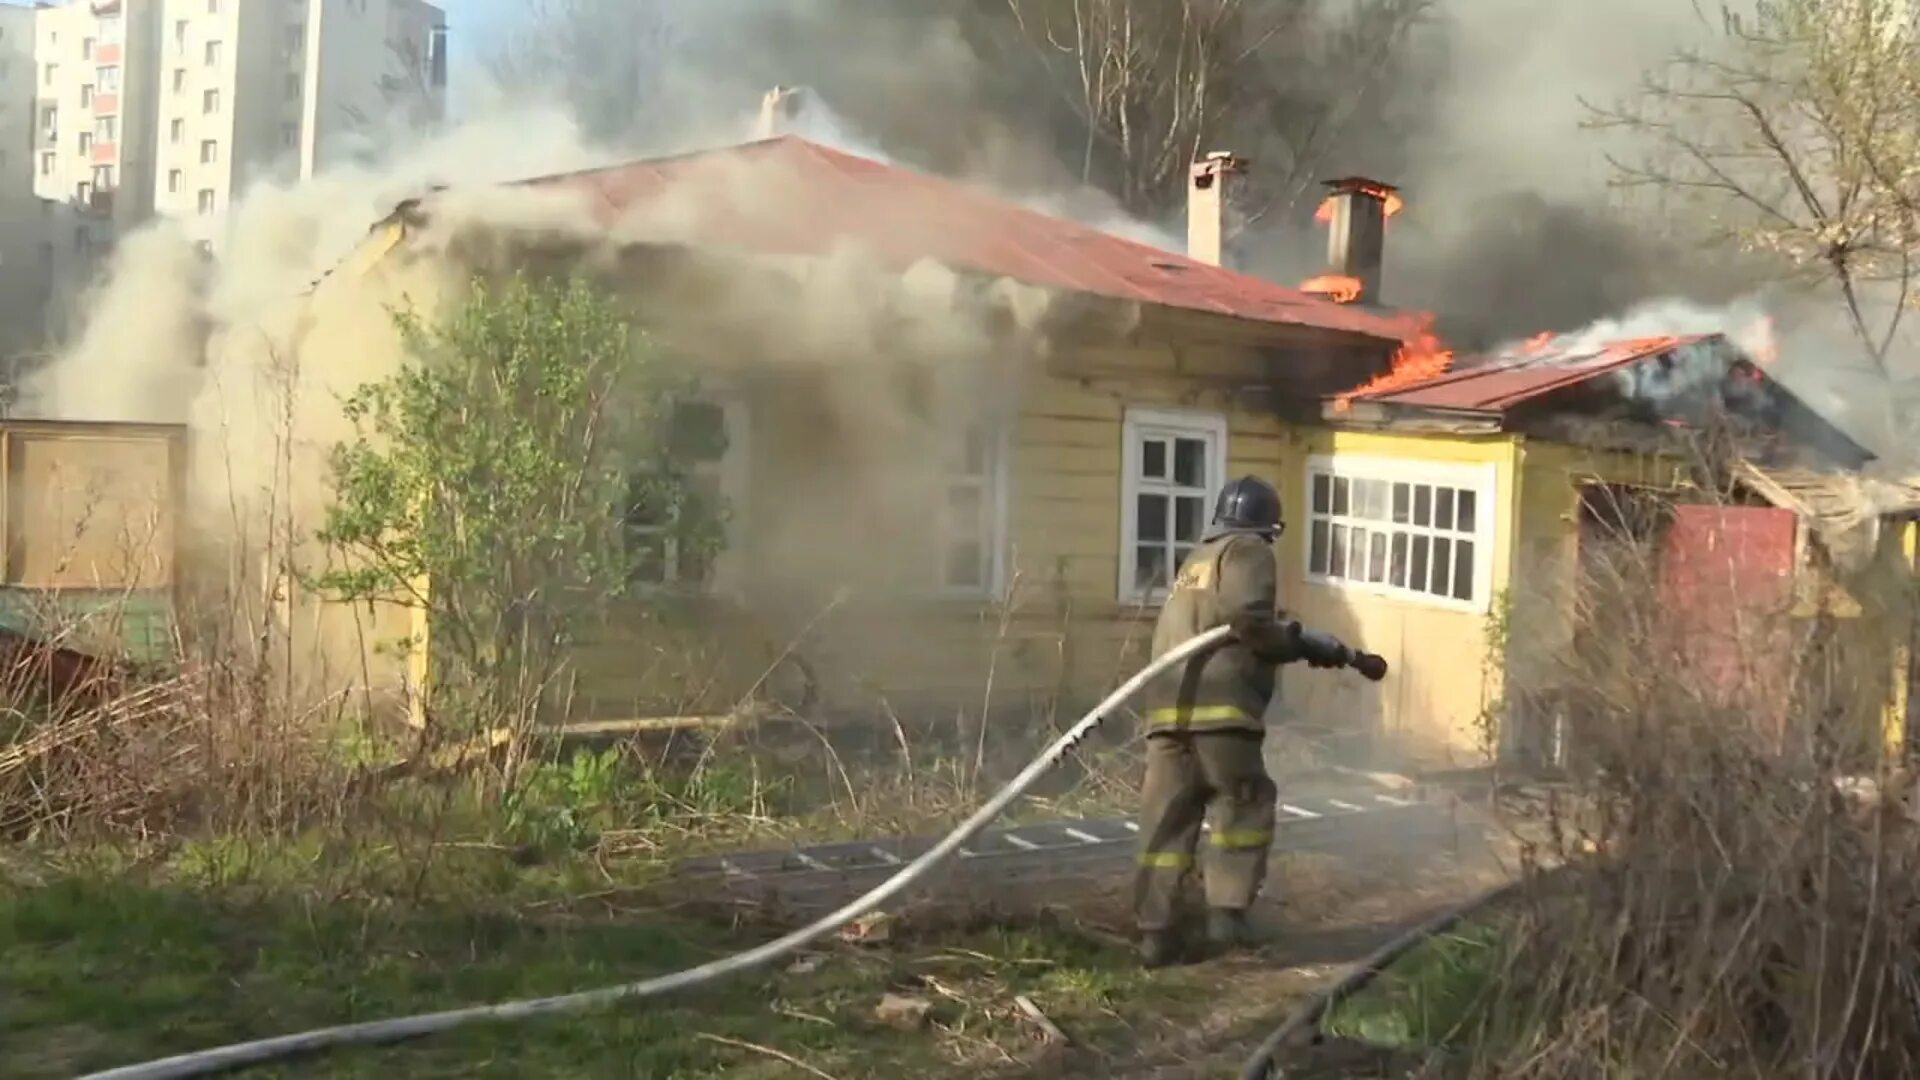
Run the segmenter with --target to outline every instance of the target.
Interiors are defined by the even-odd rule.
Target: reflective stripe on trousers
[[[1154,731],[1147,738],[1147,766],[1140,817],[1141,840],[1134,890],[1135,916],[1142,930],[1165,929],[1174,923],[1183,880],[1194,866],[1196,852],[1201,846],[1203,822],[1209,825],[1205,847],[1204,885],[1208,906],[1237,909],[1250,907],[1261,888],[1274,831],[1277,791],[1264,769],[1261,732],[1229,728],[1197,731]]]
[[[1261,727],[1262,721],[1243,708],[1233,705],[1213,705],[1209,706],[1177,706],[1151,709],[1145,714],[1149,727],[1162,729],[1183,727],[1196,728],[1230,726]]]

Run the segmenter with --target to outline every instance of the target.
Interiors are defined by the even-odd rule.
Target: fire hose
[[[294,1058],[351,1045],[375,1045],[409,1040],[483,1022],[506,1023],[587,1009],[684,990],[762,966],[786,956],[859,919],[907,889],[980,832],[1060,762],[1110,714],[1160,674],[1234,636],[1231,627],[1217,627],[1188,640],[1146,666],[1071,727],[962,824],[883,883],[812,923],[757,947],[684,970],[633,983],[549,997],[467,1007],[406,1017],[336,1026],[198,1051],[90,1074],[81,1080],[158,1080],[202,1076]],[[1291,623],[1288,628],[1318,662],[1342,659],[1372,678],[1385,674],[1384,660],[1348,649],[1325,636],[1307,634]]]

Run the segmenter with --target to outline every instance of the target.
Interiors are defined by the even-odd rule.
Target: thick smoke
[[[1004,412],[1007,366],[1040,349],[1048,308],[1036,291],[1005,281],[982,288],[932,264],[893,273],[853,246],[813,262],[732,264],[719,256],[628,262],[634,244],[658,252],[728,226],[808,212],[780,165],[715,162],[610,231],[594,220],[580,191],[500,186],[501,181],[587,168],[633,152],[590,148],[560,113],[474,118],[385,166],[339,170],[293,188],[263,186],[244,193],[205,254],[177,226],[161,223],[127,239],[91,304],[84,334],[27,389],[33,416],[187,423],[191,436],[189,558],[202,570],[242,583],[234,616],[252,626],[265,609],[322,650],[318,670],[298,674],[325,690],[328,670],[357,672],[365,647],[392,631],[326,617],[294,583],[323,554],[302,545],[325,513],[328,449],[351,434],[338,403],[359,386],[393,372],[404,357],[391,318],[396,307],[444,310],[469,276],[517,263],[516,245],[538,242],[544,255],[571,247],[581,269],[621,276],[652,309],[647,322],[680,353],[700,360],[699,379],[742,394],[780,393],[783,415],[806,417],[806,432],[767,431],[759,437],[808,443],[815,453],[755,482],[774,485],[791,511],[757,521],[733,557],[752,561],[768,616],[791,610],[796,626],[821,610],[821,588],[846,587],[869,606],[936,577],[925,505],[967,430]],[[447,184],[423,203],[425,219],[389,257],[368,261],[369,227],[401,202]],[[750,135],[757,101],[726,110],[712,129],[676,129],[643,153],[736,142]],[[815,136],[828,137],[841,123],[817,108],[809,113]],[[863,544],[844,543],[848,522],[859,523]]]
[[[1286,100],[1238,100],[1233,107],[1262,121],[1234,124],[1217,147],[1250,158],[1258,181],[1305,182],[1291,202],[1262,212],[1231,244],[1238,266],[1280,280],[1299,281],[1324,271],[1324,232],[1312,222],[1313,179],[1360,173],[1403,186],[1410,199],[1389,237],[1385,302],[1440,312],[1445,336],[1467,351],[1545,330],[1568,330],[1661,295],[1724,304],[1751,289],[1750,275],[1722,253],[1707,259],[1608,189],[1608,153],[1632,157],[1635,146],[1582,128],[1592,110],[1633,96],[1643,73],[1716,32],[1707,12],[1684,0],[1589,4],[1566,0],[1437,0],[1375,72],[1316,71],[1323,88],[1276,82]],[[509,76],[564,92],[597,135],[638,146],[690,117],[708,125],[751,106],[772,82],[807,85],[847,120],[829,141],[866,148],[904,164],[992,185],[1029,203],[1138,240],[1179,249],[1184,232],[1178,191],[1166,192],[1165,213],[1140,220],[1092,191],[1102,180],[1071,85],[1013,33],[1007,7],[904,2],[876,8],[847,0],[795,5],[758,0],[713,0],[694,7],[655,0],[528,0],[548,18],[500,43]],[[1340,36],[1347,8],[1314,0],[1265,0],[1249,8],[1283,14],[1290,34],[1313,44],[1312,62],[1332,66],[1357,48]],[[1350,98],[1337,129],[1307,147],[1287,119]]]

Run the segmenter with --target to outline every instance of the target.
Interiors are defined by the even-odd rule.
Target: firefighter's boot
[[[1138,945],[1138,952],[1143,966],[1150,968],[1161,968],[1175,963],[1179,956],[1180,944],[1177,936],[1172,930],[1148,930],[1141,933]]]
[[[1210,944],[1219,950],[1236,950],[1252,948],[1260,944],[1260,934],[1250,921],[1244,909],[1220,908],[1209,908],[1207,919],[1207,937]]]

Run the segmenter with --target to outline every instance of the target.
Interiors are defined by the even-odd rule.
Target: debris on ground
[[[841,940],[857,944],[877,944],[885,942],[891,938],[892,918],[887,912],[875,911],[862,916],[841,929],[839,936]]]
[[[923,998],[887,992],[874,1010],[875,1019],[884,1024],[905,1030],[918,1030],[925,1027],[930,1017],[931,1003]]]

